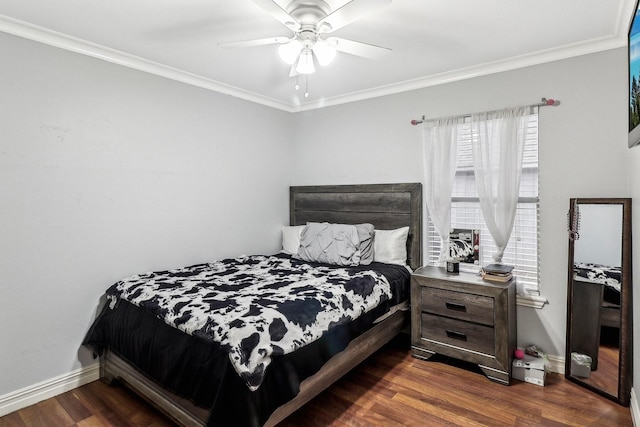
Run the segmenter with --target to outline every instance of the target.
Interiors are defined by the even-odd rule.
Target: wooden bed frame
[[[343,185],[337,186],[295,186],[290,188],[290,225],[303,225],[308,221],[321,221],[350,224],[367,222],[373,224],[376,229],[393,229],[405,226],[410,227],[407,245],[407,265],[416,270],[422,263],[421,247],[422,237],[422,188],[420,183],[396,184]],[[400,332],[404,326],[407,312],[398,311],[352,341],[345,350],[332,357],[318,372],[301,383],[299,395],[277,409],[266,422],[264,426],[274,426],[328,387],[345,374],[367,358]],[[108,382],[118,379],[179,424],[185,426],[205,426],[210,412],[166,390],[125,361],[106,350],[101,359],[101,377]]]

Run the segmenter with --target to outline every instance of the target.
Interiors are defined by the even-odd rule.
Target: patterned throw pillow
[[[345,266],[350,266],[359,265],[361,258],[361,252],[359,248],[360,242],[357,229],[354,225],[322,223],[317,223],[309,222],[302,231],[300,245],[296,258],[310,262],[317,262]]]

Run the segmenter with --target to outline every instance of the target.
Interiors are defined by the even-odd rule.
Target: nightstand
[[[505,283],[496,283],[483,280],[480,276],[468,273],[448,274],[445,269],[436,267],[421,267],[413,273],[411,281],[411,329],[412,355],[417,358],[428,359],[436,353],[477,364],[489,379],[506,385],[510,383],[513,354],[516,347],[516,298],[515,279]]]

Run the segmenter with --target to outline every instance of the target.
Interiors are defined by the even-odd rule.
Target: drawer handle
[[[456,303],[446,302],[445,304],[447,309],[448,309],[461,312],[466,312],[466,307],[464,304],[460,304]]]
[[[450,338],[459,340],[463,341],[467,341],[467,337],[466,334],[458,332],[447,330],[446,333],[447,337]]]

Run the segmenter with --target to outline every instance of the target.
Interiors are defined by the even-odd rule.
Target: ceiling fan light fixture
[[[304,48],[300,53],[297,66],[296,67],[296,71],[301,74],[312,74],[315,72],[315,68],[314,64],[312,51],[308,48]]]
[[[281,58],[285,63],[289,65],[293,65],[296,61],[301,52],[302,48],[302,44],[296,39],[295,39],[287,43],[280,45],[278,49],[278,52]]]
[[[260,7],[293,32],[293,37],[280,36],[225,44],[232,47],[272,45],[277,43],[279,55],[284,62],[289,65],[289,77],[306,76],[315,72],[316,63],[323,67],[329,65],[334,59],[338,51],[366,58],[377,59],[388,53],[390,49],[356,41],[327,36],[337,30],[359,19],[371,10],[379,8],[392,2],[392,0],[252,0]],[[296,88],[300,87],[296,79]],[[308,90],[304,94],[308,97]]]
[[[325,40],[319,39],[314,45],[312,49],[318,61],[321,66],[326,66],[332,62],[336,55],[336,49],[327,42]]]

